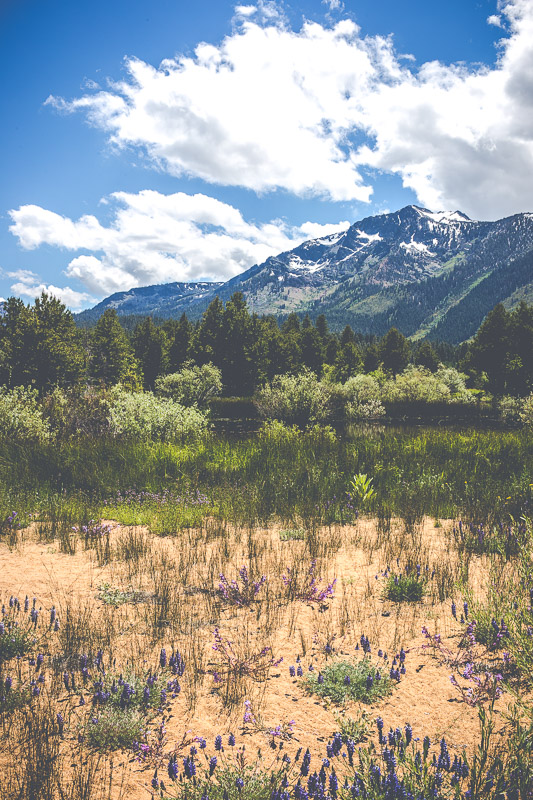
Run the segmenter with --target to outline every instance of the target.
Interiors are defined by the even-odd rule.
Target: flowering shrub
[[[275,726],[264,722],[260,714],[253,711],[251,701],[245,699],[244,704],[245,710],[243,716],[243,732],[248,733],[263,733],[275,743],[276,740],[281,741],[285,741],[291,739],[293,735],[294,720],[275,725]]]
[[[278,666],[283,661],[282,657],[275,660],[271,646],[266,646],[256,653],[245,652],[244,649],[238,650],[234,643],[222,636],[218,628],[214,629],[214,643],[212,648],[218,655],[219,660],[209,669],[216,686],[225,687],[225,701],[231,703],[239,699],[244,689],[243,680],[250,679],[257,682],[263,682],[269,677],[271,668]]]
[[[219,592],[223,599],[234,605],[241,606],[249,606],[256,598],[262,587],[266,581],[266,576],[262,575],[258,581],[252,581],[249,576],[247,568],[243,565],[240,569],[238,574],[238,578],[228,582],[224,574],[220,574]]]
[[[294,569],[288,568],[286,574],[282,575],[282,579],[286,588],[289,599],[295,599],[305,602],[313,602],[322,603],[327,599],[334,597],[334,588],[336,583],[336,579],[326,586],[322,588],[318,587],[317,578],[315,574],[316,568],[316,560],[313,559],[308,571],[302,575],[296,572]]]

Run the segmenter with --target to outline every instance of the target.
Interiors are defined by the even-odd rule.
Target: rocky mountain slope
[[[149,314],[167,317],[178,316],[185,311],[192,319],[198,317],[216,293],[225,301],[235,291],[242,291],[251,309],[261,314],[273,314],[282,317],[293,311],[312,315],[325,314],[332,328],[341,329],[347,322],[357,331],[382,334],[394,324],[407,335],[417,338],[428,337],[460,342],[473,334],[490,308],[502,300],[509,306],[533,296],[533,214],[524,213],[493,222],[473,221],[459,211],[435,213],[416,206],[408,206],[396,212],[365,218],[349,227],[345,232],[306,242],[292,250],[270,258],[224,284],[175,284],[137,289],[115,295],[79,316],[80,320],[97,317],[107,307],[116,307],[119,314]]]

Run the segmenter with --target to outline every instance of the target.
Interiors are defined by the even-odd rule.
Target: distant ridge
[[[452,342],[460,342],[472,336],[488,311],[499,301],[511,307],[522,300],[533,301],[533,214],[523,213],[493,222],[474,221],[460,211],[434,212],[412,204],[395,212],[368,217],[353,224],[346,231],[308,241],[290,251],[271,257],[225,283],[176,283],[138,288],[114,294],[93,308],[76,315],[80,324],[91,324],[108,308],[115,308],[120,315],[150,315],[165,318],[178,317],[185,312],[192,319],[198,318],[216,294],[226,301],[234,291],[242,291],[252,312],[283,317],[294,311],[314,317],[323,312],[334,330],[347,324],[364,333],[382,334],[394,325],[407,335],[416,338],[438,338]]]

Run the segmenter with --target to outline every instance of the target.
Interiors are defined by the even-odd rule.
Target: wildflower
[[[349,675],[345,675],[344,680],[344,685],[346,686],[350,686],[351,682],[351,679]]]
[[[218,734],[215,739],[215,750],[220,752],[223,748],[222,747],[222,737]]]
[[[209,762],[209,775],[212,776],[214,772],[217,765],[217,756],[212,756]]]
[[[290,666],[289,669],[289,673],[291,677],[295,677],[296,673],[296,670],[294,666]]]
[[[62,712],[58,712],[56,717],[58,725],[60,735],[63,735],[64,727],[64,719],[61,713]]]
[[[303,675],[303,669],[301,665],[299,665],[297,669],[297,675],[298,677],[302,677]]]
[[[167,658],[166,649],[162,648],[160,653],[160,657],[159,659],[161,668],[164,669],[166,666],[167,662]]]
[[[156,768],[151,783],[153,789],[158,789],[160,784],[159,785],[158,772]]]
[[[468,604],[466,600],[463,605],[464,614],[465,620],[468,620]]]
[[[235,785],[239,792],[241,791],[244,786],[244,782],[242,778],[240,777],[238,777],[235,782]]]
[[[175,757],[170,759],[168,766],[168,775],[171,780],[175,781],[178,776],[178,766]]]
[[[228,745],[232,747],[235,746],[235,737],[233,733],[230,733],[228,739]]]

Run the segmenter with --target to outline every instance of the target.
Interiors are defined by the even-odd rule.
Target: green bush
[[[346,416],[351,419],[372,419],[381,417],[385,415],[385,410],[381,401],[381,391],[379,383],[376,378],[370,375],[359,374],[350,378],[340,388],[340,392],[344,405]]]
[[[49,424],[44,418],[38,403],[38,396],[37,391],[30,388],[18,387],[11,390],[0,388],[0,439],[16,443],[43,443],[51,439],[51,433]]]
[[[291,424],[305,425],[326,420],[331,414],[332,389],[331,385],[320,381],[314,373],[309,370],[305,370],[297,375],[277,375],[270,384],[266,384],[256,395],[254,399],[255,404],[261,416],[267,419],[276,419]]]
[[[403,372],[385,383],[382,388],[382,401],[386,403],[409,402],[417,402],[434,403],[451,401],[452,394],[447,384],[438,377],[438,373],[434,375],[428,370],[421,367],[410,366]]]
[[[212,398],[220,394],[222,389],[221,371],[211,363],[200,366],[193,365],[191,361],[179,372],[159,377],[155,383],[155,390],[156,394],[173,400],[187,407],[193,405],[203,406]]]
[[[118,387],[113,393],[114,397],[109,414],[111,432],[114,436],[144,441],[157,440],[165,442],[182,441],[199,437],[207,430],[207,415],[195,408],[188,408],[170,399],[160,398],[149,392],[130,393]]]
[[[374,701],[390,695],[392,691],[392,682],[390,678],[381,674],[367,657],[358,662],[348,661],[334,661],[326,665],[321,672],[309,672],[304,679],[304,683],[307,690],[322,697],[331,699],[335,703],[342,703],[348,699],[370,703]]]
[[[105,708],[96,715],[92,715],[88,721],[85,735],[87,744],[97,750],[104,751],[122,749],[130,749],[135,742],[142,741],[145,735],[146,721],[141,711],[133,708],[124,710],[110,706]]]
[[[409,602],[420,602],[425,595],[426,587],[425,581],[415,575],[397,574],[391,573],[386,582],[383,594],[384,599],[396,602],[408,601]]]

